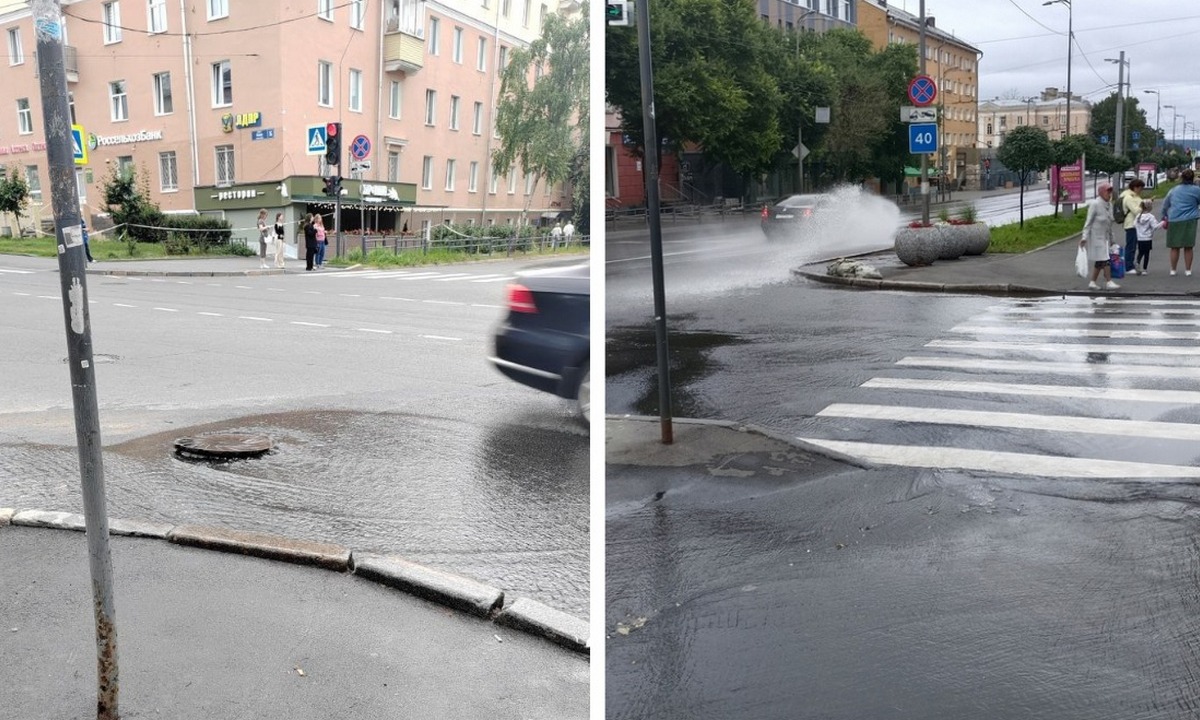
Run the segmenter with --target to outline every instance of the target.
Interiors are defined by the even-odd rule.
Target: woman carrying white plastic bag
[[[1089,265],[1087,257],[1087,250],[1083,247],[1079,247],[1078,250],[1075,262],[1076,272],[1079,277],[1086,279],[1089,274]]]

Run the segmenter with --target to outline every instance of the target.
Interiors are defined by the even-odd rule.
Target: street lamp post
[[[1068,9],[1068,50],[1067,75],[1066,128],[1064,132],[1064,137],[1071,135],[1071,70],[1073,35],[1073,12],[1071,0],[1047,0],[1042,4],[1045,6],[1057,4],[1065,4]]]
[[[1106,62],[1114,63],[1119,65],[1119,73],[1117,97],[1114,154],[1119,157],[1124,153],[1124,131],[1123,127],[1124,111],[1125,67],[1131,63],[1126,61],[1124,51],[1120,51],[1119,59],[1105,58]]]
[[[1163,108],[1172,110],[1172,141],[1174,141],[1175,135],[1175,121],[1177,116],[1175,110],[1175,105],[1162,105]],[[1164,141],[1164,150],[1167,144]]]
[[[1159,147],[1159,141],[1161,134],[1161,128],[1160,124],[1161,116],[1161,96],[1159,90],[1155,89],[1149,89],[1142,91],[1146,94],[1156,94],[1156,124],[1155,129],[1156,131],[1155,146],[1156,151]]]

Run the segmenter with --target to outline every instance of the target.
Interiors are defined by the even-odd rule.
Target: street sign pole
[[[58,0],[33,0],[32,5],[37,51],[37,61],[54,220],[72,392],[95,619],[98,677],[97,720],[118,720],[119,681],[113,583],[99,419],[86,280],[86,266],[75,171],[75,156],[63,52],[63,19]]]
[[[673,444],[673,431],[671,414],[668,342],[666,320],[663,258],[659,197],[658,154],[659,146],[656,132],[650,33],[649,2],[636,2],[638,40],[644,136],[644,180],[647,199],[651,247],[652,275],[658,373],[661,440],[662,444]]]
[[[922,225],[928,225],[930,217],[930,199],[928,189],[928,154],[921,154],[921,173],[920,177],[922,200]],[[919,52],[920,74],[925,76],[926,70],[926,15],[925,0],[920,0],[919,9]]]

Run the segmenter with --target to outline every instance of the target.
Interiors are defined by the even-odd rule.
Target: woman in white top
[[[270,240],[273,233],[271,229],[268,225],[267,216],[267,210],[261,209],[258,215],[257,222],[257,226],[259,237],[259,246],[260,268],[265,269],[269,267],[267,261],[267,245]]]
[[[1113,223],[1111,201],[1113,192],[1112,185],[1108,183],[1102,183],[1097,189],[1097,197],[1087,203],[1088,210],[1079,245],[1086,249],[1088,261],[1093,264],[1088,289],[1099,290],[1098,279],[1102,270],[1106,280],[1105,288],[1110,290],[1119,289],[1119,285],[1112,281],[1109,257]]]

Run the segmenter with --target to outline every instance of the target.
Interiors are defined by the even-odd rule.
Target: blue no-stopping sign
[[[369,155],[371,148],[370,140],[364,135],[359,134],[353,139],[350,146],[350,152],[354,159],[359,160],[363,160]]]

